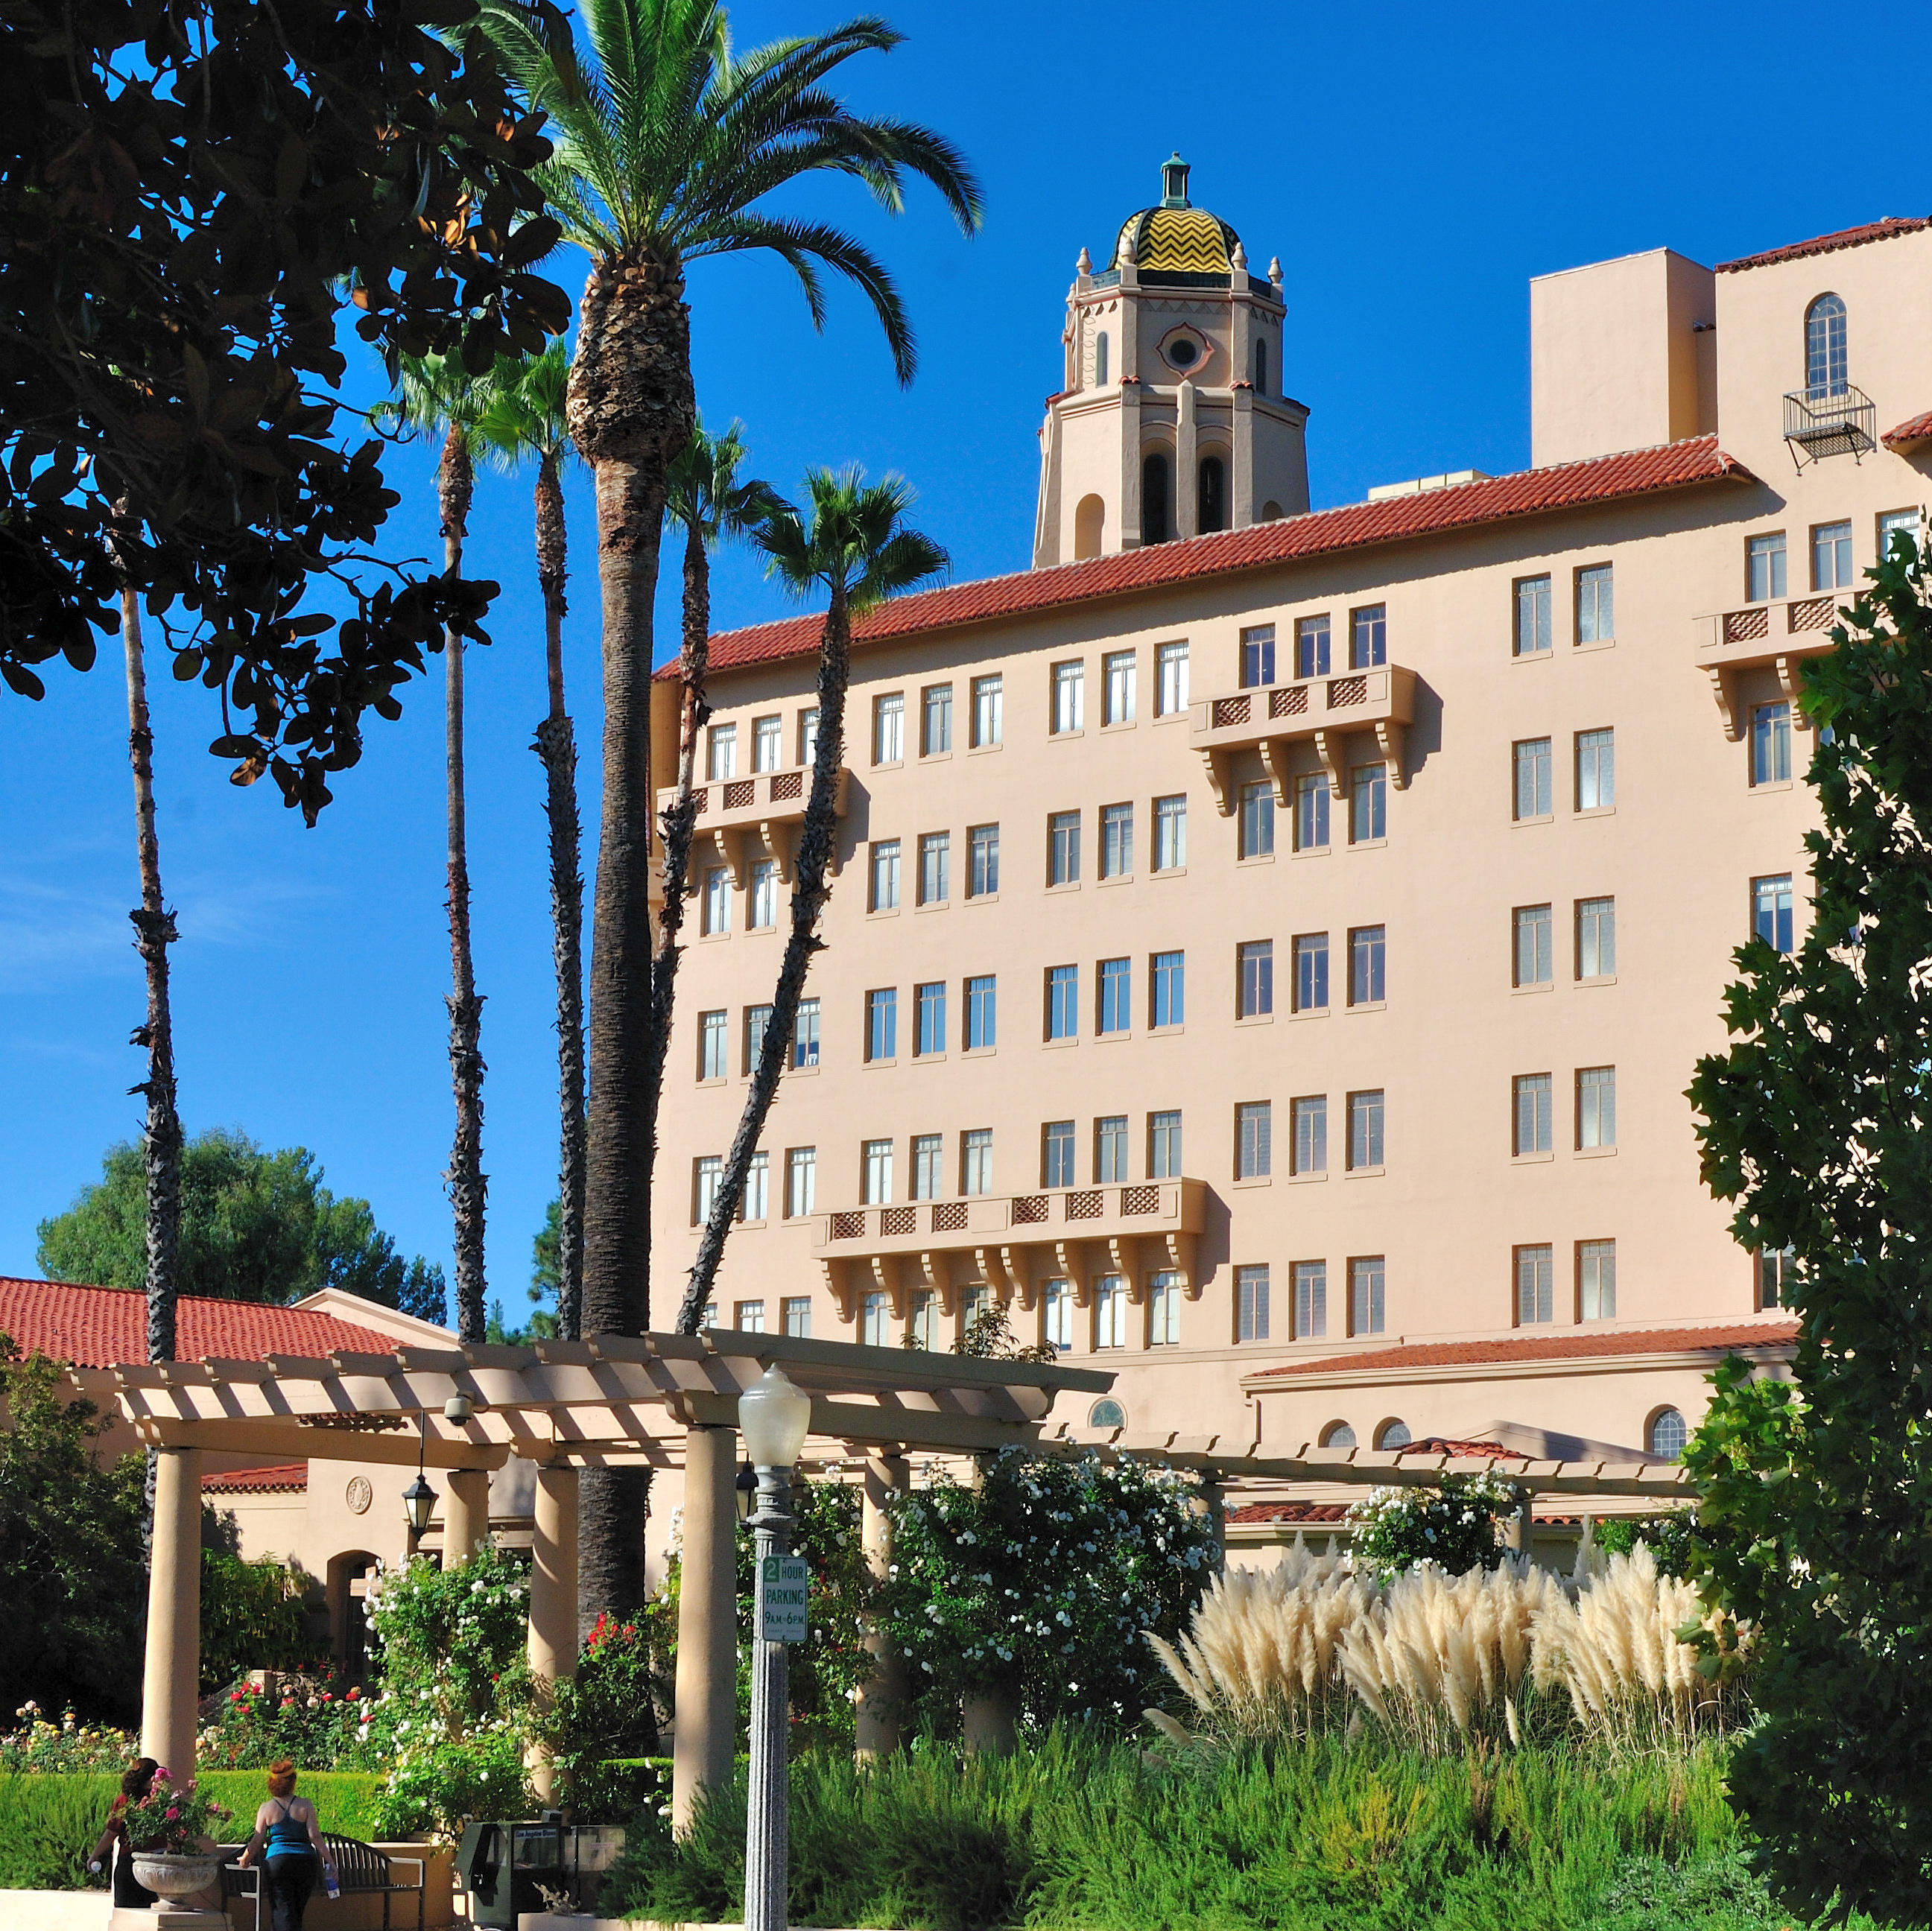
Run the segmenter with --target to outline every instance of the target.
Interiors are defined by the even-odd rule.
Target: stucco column
[[[202,1452],[199,1449],[164,1447],[158,1450],[150,1554],[149,1593],[143,1679],[142,1751],[183,1778],[193,1776],[199,1669]]]
[[[1120,501],[1116,548],[1122,550],[1137,548],[1141,544],[1142,514],[1142,468],[1141,384],[1126,360],[1136,318],[1124,309],[1122,324],[1124,364],[1120,391]]]
[[[898,1750],[907,1691],[905,1666],[885,1630],[875,1621],[868,1625],[864,1645],[873,1660],[872,1675],[861,1687],[856,1708],[856,1756],[861,1762],[877,1761]],[[902,1455],[875,1457],[867,1462],[862,1489],[862,1542],[867,1566],[876,1583],[883,1585],[889,1574],[892,1557],[892,1522],[887,1509],[891,1498],[910,1491],[910,1465]]]
[[[550,1684],[574,1675],[578,1657],[578,1470],[571,1465],[542,1466],[536,1471],[530,1597],[526,1641],[526,1656],[540,1702],[548,1704]],[[549,1804],[554,1795],[554,1768],[548,1756],[533,1747],[529,1762],[538,1801]]]
[[[1208,1521],[1214,1540],[1214,1569],[1217,1575],[1225,1572],[1226,1564],[1226,1509],[1225,1488],[1220,1481],[1203,1478],[1197,1487],[1196,1508]]]
[[[1532,1554],[1533,1496],[1528,1491],[1522,1492],[1515,1511],[1502,1519],[1503,1545],[1516,1555],[1526,1558]]]
[[[1174,471],[1173,482],[1173,532],[1184,540],[1198,534],[1198,461],[1196,386],[1184,376],[1178,385]]]
[[[446,1567],[467,1560],[484,1546],[488,1536],[490,1472],[478,1469],[454,1469],[449,1471],[443,1507],[445,1522],[443,1559]]]
[[[1255,523],[1257,508],[1253,473],[1254,412],[1251,376],[1233,390],[1230,420],[1232,467],[1227,526],[1232,529],[1247,528]]]
[[[672,1820],[674,1833],[687,1830],[701,1789],[723,1786],[731,1775],[736,1730],[736,1513],[734,1488],[736,1435],[734,1429],[694,1426],[686,1429],[675,1702]]]

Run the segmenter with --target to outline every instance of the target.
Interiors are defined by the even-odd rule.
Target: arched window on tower
[[[1220,531],[1226,526],[1226,468],[1221,457],[1210,455],[1201,460],[1198,472],[1198,530],[1203,534]]]
[[[1105,388],[1109,381],[1109,344],[1108,334],[1103,330],[1096,337],[1094,362],[1094,385],[1096,388]]]
[[[1807,310],[1805,321],[1806,381],[1808,395],[1814,399],[1843,396],[1848,385],[1846,312],[1844,303],[1835,293],[1828,292],[1816,298]]]
[[[1142,498],[1142,541],[1144,546],[1168,541],[1173,532],[1170,511],[1170,469],[1166,454],[1155,450],[1144,457]]]
[[[1256,340],[1254,347],[1254,367],[1253,387],[1257,394],[1265,396],[1270,393],[1268,384],[1268,345],[1265,339]]]

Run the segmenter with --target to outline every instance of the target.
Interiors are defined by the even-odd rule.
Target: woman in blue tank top
[[[301,1931],[307,1903],[326,1865],[326,1855],[312,1802],[294,1794],[296,1774],[291,1760],[284,1758],[269,1767],[268,1779],[271,1797],[259,1807],[254,1831],[238,1861],[244,1868],[260,1858],[263,1866],[260,1882],[270,1901],[274,1931]]]

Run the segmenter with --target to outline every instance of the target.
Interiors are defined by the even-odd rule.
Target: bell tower
[[[1250,274],[1242,241],[1229,224],[1189,200],[1189,166],[1177,153],[1163,166],[1161,201],[1130,215],[1120,228],[1108,267],[1097,273],[1083,247],[1066,304],[1063,389],[1048,400],[1041,433],[1042,463],[1033,565],[1039,568],[1299,514],[1308,508],[1304,436],[1307,408],[1282,391],[1282,277],[1277,259],[1264,280]]]

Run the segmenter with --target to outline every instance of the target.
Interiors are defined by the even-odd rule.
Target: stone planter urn
[[[132,1870],[136,1881],[163,1899],[176,1901],[209,1890],[218,1885],[222,1861],[218,1853],[165,1853],[135,1850],[131,1855]]]

